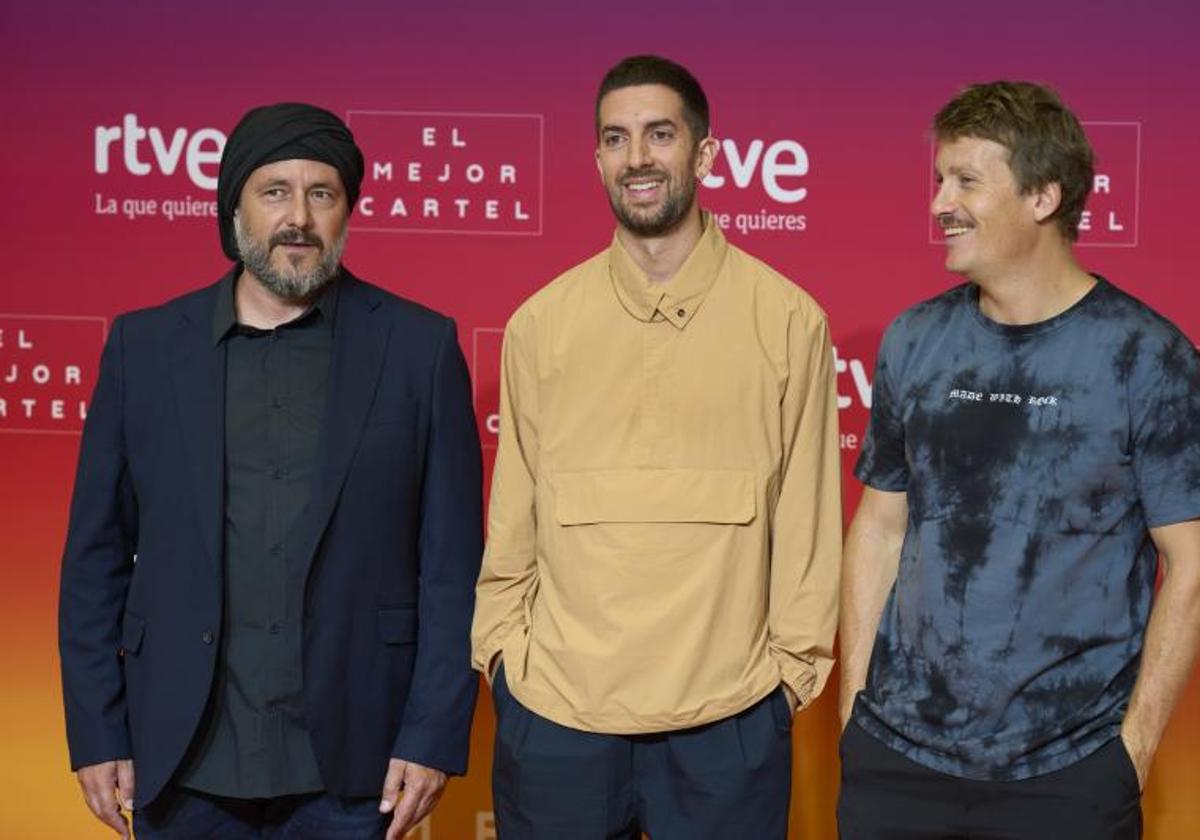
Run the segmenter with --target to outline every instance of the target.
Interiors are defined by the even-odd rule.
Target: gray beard
[[[325,286],[336,276],[345,245],[348,227],[344,227],[332,246],[324,251],[320,262],[311,270],[301,271],[294,268],[284,271],[275,270],[270,261],[271,245],[254,239],[244,232],[239,216],[235,215],[233,220],[236,243],[245,268],[258,279],[265,288],[280,298],[289,301],[302,301],[308,299]]]

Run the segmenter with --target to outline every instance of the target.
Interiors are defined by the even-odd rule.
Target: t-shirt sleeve
[[[1200,518],[1200,353],[1182,333],[1171,329],[1144,344],[1139,354],[1130,391],[1132,422],[1133,464],[1142,505],[1150,528]]]
[[[906,453],[902,405],[899,400],[900,392],[895,381],[898,362],[896,335],[899,329],[894,323],[884,335],[879,351],[872,385],[870,418],[861,453],[855,467],[855,476],[870,487],[886,491],[902,491],[907,489],[909,475]]]

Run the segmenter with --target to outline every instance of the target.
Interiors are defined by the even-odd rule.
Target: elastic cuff
[[[781,667],[781,680],[791,692],[796,702],[793,712],[804,709],[815,699],[813,694],[818,678],[815,667],[802,664],[792,660],[788,662],[788,667]]]

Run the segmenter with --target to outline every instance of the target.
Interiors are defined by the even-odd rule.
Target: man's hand
[[[443,792],[447,779],[445,772],[393,757],[390,761],[384,784],[380,806],[380,813],[393,812],[393,819],[384,840],[399,840],[431,811]]]
[[[786,683],[781,683],[790,711],[794,715],[799,705],[799,699],[790,686]]]
[[[121,810],[132,811],[134,803],[135,781],[133,760],[122,759],[81,767],[76,774],[88,806],[95,816],[126,840],[131,837],[128,820]]]
[[[1194,607],[1200,597],[1200,518],[1183,522],[1149,529],[1150,535],[1160,553],[1163,575],[1161,585],[1152,605],[1137,678],[1121,730],[1121,737],[1137,773],[1140,789],[1144,789],[1155,753],[1160,743],[1170,715],[1184,690],[1200,650],[1200,620]]]
[[[1123,726],[1120,735],[1123,745],[1132,762],[1136,773],[1139,791],[1143,791],[1154,758],[1154,750],[1147,747],[1138,740],[1127,727]]]
[[[897,576],[900,556],[908,522],[907,493],[865,488],[846,538],[842,566],[839,634],[841,676],[838,707],[841,727],[843,731],[850,719],[856,694],[866,686],[871,654],[885,604]]]

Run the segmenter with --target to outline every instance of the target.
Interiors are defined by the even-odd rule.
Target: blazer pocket
[[[388,644],[410,644],[415,643],[417,634],[417,607],[393,607],[391,608],[379,608],[378,613],[378,629],[381,640]]]
[[[606,523],[682,523],[749,524],[756,516],[755,474],[747,470],[690,469],[629,469],[557,473],[554,478],[556,519],[561,526],[572,526]]]
[[[124,614],[119,655],[137,655],[140,651],[144,636],[146,623],[144,619],[128,611]]]

